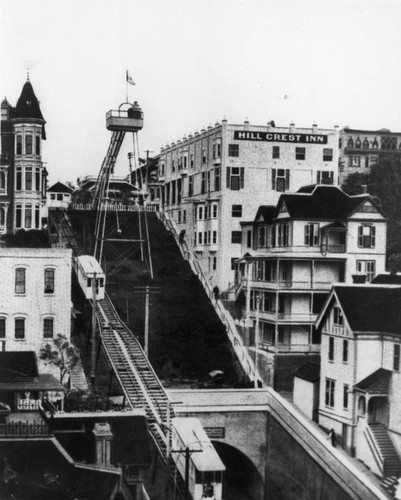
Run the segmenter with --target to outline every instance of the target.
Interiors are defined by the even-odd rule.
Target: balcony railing
[[[345,253],[346,251],[346,245],[345,245],[326,244],[321,246],[321,252],[324,253]]]
[[[252,288],[264,289],[297,290],[303,290],[320,289],[329,290],[334,282],[340,282],[340,280],[338,279],[331,281],[297,281],[293,280],[279,281],[268,281],[252,279],[250,283]],[[241,283],[246,289],[247,281],[244,277]]]
[[[268,352],[277,353],[288,353],[286,352],[295,353],[320,353],[320,344],[274,344],[266,342],[259,343],[259,348]]]
[[[20,411],[36,411],[40,409],[40,400],[28,399],[22,399],[18,401],[17,405],[17,409]]]
[[[52,435],[47,425],[43,422],[34,422],[30,423],[24,422],[11,422],[4,424],[0,424],[0,439],[5,437],[18,438],[46,437],[51,437]]]
[[[310,323],[315,322],[317,318],[317,314],[307,313],[294,313],[290,312],[286,313],[282,313],[261,311],[259,312],[260,318],[266,320],[275,322],[298,323]],[[251,310],[251,313],[257,313],[253,310]]]

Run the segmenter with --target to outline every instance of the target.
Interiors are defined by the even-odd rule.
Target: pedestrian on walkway
[[[334,429],[331,429],[329,433],[328,438],[330,440],[333,447],[336,447],[337,439]]]
[[[219,299],[219,292],[220,292],[218,287],[216,284],[213,289],[213,294],[216,301]]]

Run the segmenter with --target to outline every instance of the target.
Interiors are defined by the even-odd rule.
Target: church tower
[[[20,229],[30,230],[35,229],[42,229],[47,222],[46,201],[46,183],[47,173],[42,162],[42,140],[46,139],[45,132],[45,121],[41,112],[39,103],[28,76],[15,108],[11,106],[5,98],[1,105],[1,122],[2,150],[0,170],[0,232],[14,232]],[[6,227],[2,226],[2,216]]]

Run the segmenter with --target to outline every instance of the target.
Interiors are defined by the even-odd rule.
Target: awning
[[[370,395],[380,395],[384,396],[389,394],[389,385],[392,372],[383,368],[379,368],[379,369],[369,375],[354,385],[354,389],[364,392]]]
[[[65,392],[66,390],[63,385],[58,382],[53,375],[49,374],[41,374],[39,376],[22,380],[0,381],[0,392],[19,392],[42,391],[61,391]]]

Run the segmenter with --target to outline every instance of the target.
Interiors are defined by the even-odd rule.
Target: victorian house
[[[342,282],[351,284],[354,274],[361,280],[369,281],[379,272],[383,271],[385,266],[386,232],[386,219],[377,204],[367,195],[349,196],[335,186],[316,185],[303,188],[296,193],[282,194],[276,206],[260,206],[253,221],[242,223],[242,258],[237,265],[237,299],[243,298],[243,310],[242,315],[245,326],[258,327],[258,346],[267,353],[267,358],[273,358],[277,355],[290,354],[320,353],[320,336],[314,327],[317,316],[324,304],[333,283]]]
[[[328,429],[333,429],[340,438],[342,445],[366,463],[374,472],[383,476],[401,476],[401,404],[399,396],[401,385],[400,365],[401,342],[401,287],[397,285],[371,285],[335,285],[317,321],[317,328],[321,335],[321,368],[320,379],[319,424]]]
[[[31,83],[28,78],[24,85],[16,106],[14,108],[5,98],[1,104],[1,151],[0,174],[0,233],[13,232],[19,229],[41,229],[47,223],[46,202],[46,183],[47,173],[42,161],[42,140],[46,139],[45,130],[45,121],[41,112],[39,102],[35,94]]]

